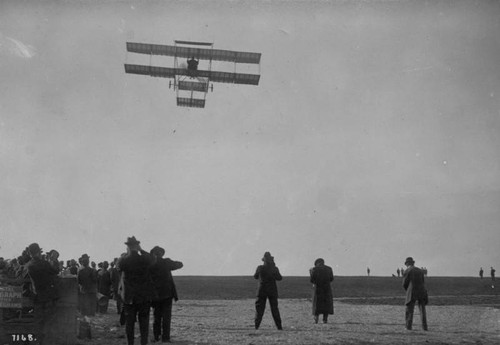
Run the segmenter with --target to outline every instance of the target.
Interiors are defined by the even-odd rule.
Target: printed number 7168
[[[28,334],[21,333],[19,334],[12,334],[12,341],[15,342],[21,342],[30,341],[28,342],[34,341],[36,340],[33,334],[27,333]]]

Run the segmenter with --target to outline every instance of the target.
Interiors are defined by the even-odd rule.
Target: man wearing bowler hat
[[[134,345],[134,329],[137,316],[141,337],[141,345],[145,345],[148,343],[149,317],[152,297],[153,293],[152,288],[152,282],[150,273],[150,269],[155,259],[147,252],[141,249],[139,241],[133,236],[127,239],[127,253],[121,257],[117,264],[118,268],[122,275],[122,279],[119,291],[123,304],[123,311],[125,319],[126,334],[128,345]]]
[[[406,269],[403,275],[403,286],[406,291],[406,298],[405,302],[406,308],[406,329],[411,330],[412,328],[413,318],[415,303],[418,303],[423,330],[427,331],[426,306],[428,302],[428,294],[424,282],[424,272],[419,268],[414,266],[415,262],[412,257],[408,257],[405,261]]]

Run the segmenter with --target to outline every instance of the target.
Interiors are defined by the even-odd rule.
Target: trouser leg
[[[406,328],[409,330],[413,329],[412,328],[413,317],[414,311],[415,301],[410,301],[406,306]]]
[[[125,315],[125,325],[126,335],[128,343],[128,345],[133,345],[134,343],[134,330],[136,318],[136,314],[137,310],[135,305],[133,304],[124,304],[123,307],[123,311]]]
[[[168,340],[170,340],[171,318],[172,312],[172,298],[168,298],[163,302],[162,329],[162,339],[163,341]]]
[[[44,340],[49,333],[53,327],[53,321],[55,310],[55,304],[52,300],[47,302],[35,303],[34,308],[35,319],[38,324],[40,329],[40,333],[38,335],[38,340],[41,345],[45,345],[46,342]]]
[[[323,323],[327,323],[328,321],[328,313],[324,313],[323,316]]]
[[[274,296],[273,297],[269,297],[269,299],[272,315],[275,323],[278,329],[282,329],[282,323],[279,310],[278,307],[278,298]]]
[[[116,300],[117,309],[117,313],[120,314],[121,314],[123,306],[123,304],[120,296],[118,296]]]
[[[149,318],[151,303],[149,302],[144,302],[140,304],[139,303],[138,318],[141,337],[141,343],[142,345],[146,345],[148,343],[149,325]]]
[[[425,303],[421,302],[423,303],[419,303],[419,307],[421,320],[422,324],[423,330],[427,330],[428,328],[427,324],[426,309]]]
[[[255,304],[256,311],[255,316],[255,328],[258,329],[262,320],[263,315],[265,310],[266,301],[266,297],[264,297],[258,296],[256,301]]]
[[[153,335],[155,340],[159,340],[160,339],[161,331],[161,324],[163,311],[162,308],[162,301],[155,301],[152,303],[154,320],[153,323]]]

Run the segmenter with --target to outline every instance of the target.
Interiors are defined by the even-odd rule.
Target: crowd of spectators
[[[10,259],[5,259],[0,256],[0,279],[4,282],[23,286],[23,296],[32,297],[36,295],[35,287],[36,283],[33,278],[29,273],[29,268],[35,261],[44,263],[47,262],[52,269],[51,272],[60,277],[77,277],[79,293],[79,311],[84,315],[93,315],[97,312],[106,313],[108,308],[108,300],[117,296],[118,292],[119,276],[116,267],[117,258],[112,259],[110,265],[108,261],[98,262],[90,261],[90,257],[86,254],[81,255],[77,260],[71,259],[66,261],[60,260],[60,255],[58,251],[53,249],[45,253],[35,242],[24,249],[18,257]],[[40,249],[35,259],[33,250],[37,248]]]

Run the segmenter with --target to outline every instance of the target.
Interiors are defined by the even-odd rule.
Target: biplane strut
[[[260,53],[244,52],[213,49],[213,43],[185,41],[176,40],[174,45],[163,45],[127,42],[127,52],[150,55],[150,59],[154,55],[160,55],[173,57],[173,67],[162,67],[149,65],[125,64],[125,73],[154,76],[174,79],[169,81],[169,88],[173,88],[176,93],[177,105],[187,107],[204,108],[207,94],[209,89],[213,92],[213,82],[253,85],[258,85],[260,78]],[[234,72],[212,71],[212,61],[227,63],[234,63]],[[257,74],[239,73],[235,70],[238,64],[256,65],[258,69]],[[179,59],[186,59],[187,67],[180,67]],[[204,62],[201,66],[200,60]]]

